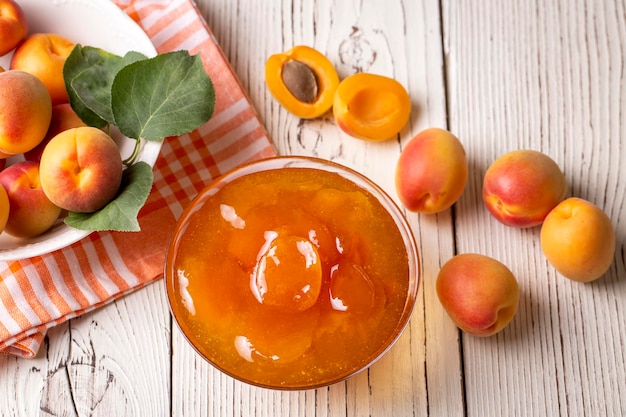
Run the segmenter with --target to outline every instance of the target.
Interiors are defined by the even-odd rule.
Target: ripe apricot
[[[30,73],[38,77],[44,84],[48,90],[54,105],[70,101],[69,100],[63,76],[63,67],[67,58],[75,46],[75,42],[67,38],[57,34],[49,33],[34,33],[26,38],[16,49],[11,60],[10,68],[22,70]]]
[[[616,241],[615,232],[610,219],[600,208],[590,202],[580,198],[573,197],[565,200],[559,204],[548,214],[543,223],[540,236],[542,250],[551,265],[564,276],[572,280],[582,282],[589,282],[600,278],[609,268],[613,261]]]
[[[397,193],[403,205],[410,211],[425,213],[435,213],[445,210],[454,204],[462,194],[467,181],[468,171],[468,162],[463,146],[456,136],[446,130],[437,128],[430,128],[419,133],[407,143],[400,156],[396,166],[395,183]]]
[[[46,231],[54,224],[61,213],[61,209],[52,203],[46,196],[41,187],[39,166],[36,162],[28,161],[20,161],[6,168],[0,172],[0,184],[7,192],[10,207],[8,219],[4,229],[6,233],[16,237],[28,238],[37,236]]]
[[[13,0],[0,0],[0,57],[12,51],[27,34],[28,30],[28,21],[21,7]]]
[[[450,317],[458,327],[467,333],[477,336],[489,336],[499,332],[511,321],[517,312],[520,295],[519,285],[513,273],[502,263],[490,257],[479,254],[468,253],[457,255],[446,262],[439,272],[436,283],[436,288],[439,300]]]
[[[323,115],[331,108],[335,92],[339,84],[339,78],[333,64],[322,54],[313,48],[301,45],[284,52],[270,56],[265,65],[265,76],[268,89],[276,100],[288,111],[301,118],[310,119]]]
[[[44,137],[50,124],[52,108],[50,96],[43,83],[35,76],[26,72],[15,70],[11,70],[0,73],[0,152],[4,157],[26,152],[38,145]]]
[[[555,161],[545,154],[534,150],[516,150],[505,154],[496,159],[486,171],[483,182],[482,198],[485,206],[496,219],[509,226],[524,228],[540,225],[551,210],[564,199],[567,189],[567,184],[565,176]]]
[[[57,205],[65,210],[77,212],[92,212],[97,211],[113,199],[118,192],[121,182],[123,166],[118,147],[112,138],[101,130],[93,127],[78,127],[63,131],[53,138],[44,149],[40,161],[41,183],[43,189],[48,198]]]
[[[4,187],[0,185],[0,231],[1,233],[4,229],[8,220],[10,209],[10,205],[8,195]]]
[[[351,136],[360,139],[376,141],[389,139],[401,131],[408,121],[411,110],[411,102],[407,91],[398,81],[385,76],[367,73],[358,73],[345,78],[339,85],[336,91],[333,106],[333,112],[335,120],[340,129]]]

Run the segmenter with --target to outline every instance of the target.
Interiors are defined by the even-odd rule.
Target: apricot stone
[[[525,228],[540,225],[551,210],[564,199],[567,191],[567,184],[566,179],[556,162],[546,155],[534,150],[516,150],[505,154],[496,159],[486,171],[483,182],[482,198],[485,206],[496,219],[509,226],[521,228]]]
[[[497,333],[507,326],[517,312],[520,295],[519,285],[513,273],[502,263],[490,257],[484,255],[468,253],[455,256],[445,263],[438,275],[436,283],[436,288],[439,300],[450,317],[458,327],[467,333],[477,336],[489,336]]]
[[[52,106],[50,96],[43,83],[36,77],[26,72],[15,70],[11,70],[0,73],[0,153],[5,157],[26,152],[38,145],[44,137],[48,129],[51,119]]]
[[[465,151],[461,143],[453,134],[446,130],[437,128],[430,128],[419,133],[407,143],[400,156],[396,167],[395,180],[396,191],[403,205],[410,211],[425,213],[435,213],[445,210],[454,204],[462,194],[467,181],[468,171],[468,164]]]
[[[565,200],[559,204],[548,214],[543,223],[540,236],[542,250],[551,265],[564,276],[572,280],[582,282],[588,282],[598,279],[608,270],[614,259],[616,240],[615,231],[609,217],[598,207],[590,202],[580,198],[573,197]]]
[[[44,149],[40,159],[41,182],[44,191],[50,200],[60,207],[69,211],[80,212],[93,212],[100,209],[114,198],[120,188],[123,166],[119,150],[114,140],[102,130],[91,127],[78,127],[63,131],[53,138]]]

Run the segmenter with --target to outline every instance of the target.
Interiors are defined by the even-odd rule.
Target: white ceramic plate
[[[30,33],[57,33],[85,46],[98,47],[118,55],[122,55],[131,50],[140,52],[149,57],[156,56],[156,51],[150,40],[140,27],[113,3],[109,0],[17,0],[24,11],[28,20]],[[89,235],[91,233],[71,228],[60,221],[49,230],[40,236],[29,239],[18,239],[4,233],[0,234],[0,261],[17,260],[45,254],[65,247]],[[144,145],[138,159],[153,166],[161,149],[161,143],[149,142]],[[134,141],[116,133],[113,138],[118,142],[123,159],[132,152]],[[0,66],[9,69],[11,54],[0,57]],[[13,157],[9,164],[20,157]]]

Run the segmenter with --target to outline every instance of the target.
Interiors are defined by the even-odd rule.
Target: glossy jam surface
[[[178,230],[174,238],[175,254],[165,271],[171,308],[181,328],[198,351],[224,372],[258,385],[290,388],[324,384],[354,372],[378,356],[398,333],[398,321],[404,310],[409,288],[409,270],[407,252],[402,236],[391,216],[374,196],[338,174],[310,168],[291,168],[258,172],[238,178],[196,207],[189,215],[185,226]]]

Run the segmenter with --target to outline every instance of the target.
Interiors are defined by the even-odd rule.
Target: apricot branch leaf
[[[211,80],[204,69],[200,56],[190,56],[187,51],[176,51],[159,55],[153,58],[135,62],[126,66],[117,73],[112,85],[112,108],[115,122],[120,131],[128,137],[141,138],[151,141],[161,140],[166,137],[180,135],[195,129],[210,119],[214,110],[215,100],[215,91]]]
[[[125,136],[136,141],[133,153],[124,163],[127,167],[123,174],[122,184],[116,198],[103,208],[93,213],[80,213],[70,212],[65,219],[65,224],[78,229],[92,231],[140,231],[138,215],[150,192],[153,180],[152,167],[144,162],[136,162],[141,141],[160,141],[167,137],[178,136],[196,129],[211,118],[215,105],[215,90],[199,55],[191,56],[188,51],[176,51],[148,58],[137,52],[130,52],[121,57],[95,47],[76,45],[64,64],[63,75],[72,108],[87,125],[99,128],[114,126]]]
[[[68,57],[63,71],[64,79],[72,107],[79,117],[88,125],[101,128],[109,124],[115,124],[111,107],[111,88],[114,78],[121,69],[134,62],[147,59],[143,54],[132,51],[121,57],[95,47],[76,45]]]

